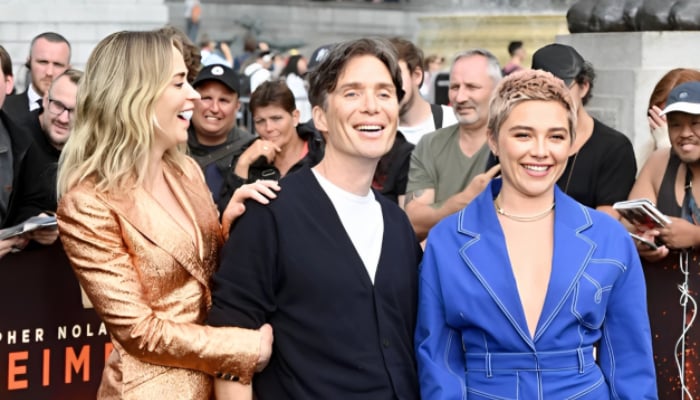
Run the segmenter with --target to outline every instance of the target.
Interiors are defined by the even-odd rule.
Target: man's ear
[[[576,83],[579,85],[581,94],[581,99],[585,98],[587,95],[590,89],[590,84],[588,81],[584,81],[584,82],[580,84]]]
[[[25,67],[29,70],[31,70],[31,56],[27,57],[27,59],[25,63]]]
[[[319,106],[317,105],[312,108],[312,115],[315,127],[320,132],[328,132],[328,126],[325,111]]]
[[[5,82],[6,88],[5,92],[6,95],[10,95],[12,92],[14,88],[14,77],[11,75],[5,75]]]
[[[424,78],[424,72],[422,67],[420,66],[416,66],[413,71],[411,76],[413,81],[418,87],[422,86]]]

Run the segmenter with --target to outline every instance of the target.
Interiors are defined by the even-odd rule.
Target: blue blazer
[[[500,190],[501,181],[497,178],[466,208],[440,222],[429,234],[419,279],[419,309],[415,339],[422,399],[657,399],[657,393],[643,274],[635,247],[622,225],[610,217],[581,205],[555,187],[554,247],[551,276],[542,312],[534,336],[530,336],[509,260],[504,236],[492,202]],[[594,359],[593,345],[598,349]]]

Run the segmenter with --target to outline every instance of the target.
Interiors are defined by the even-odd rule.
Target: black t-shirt
[[[579,151],[568,159],[567,166],[557,183],[562,190],[579,202],[592,208],[600,206],[611,205],[618,201],[627,199],[636,178],[637,169],[633,146],[628,138],[622,133],[594,119],[594,125],[592,135]],[[486,170],[497,163],[496,159],[491,155],[488,162]]]
[[[629,139],[623,134],[594,119],[593,133],[591,137],[578,152],[569,158],[566,169],[558,182],[559,187],[576,200],[585,205],[593,208],[606,205],[611,205],[618,201],[626,200],[635,181],[637,169],[633,147]]]

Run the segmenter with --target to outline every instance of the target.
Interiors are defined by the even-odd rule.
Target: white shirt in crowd
[[[433,116],[432,114],[420,124],[412,127],[400,126],[397,128],[405,137],[408,142],[415,144],[426,134],[435,131],[436,129],[434,122]],[[458,123],[452,107],[444,105],[440,105],[443,111],[442,127],[446,127]]]

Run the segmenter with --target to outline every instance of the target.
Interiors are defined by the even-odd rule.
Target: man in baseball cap
[[[198,162],[205,175],[205,179],[222,214],[226,204],[219,204],[220,193],[223,185],[228,176],[232,174],[232,159],[242,152],[241,148],[255,137],[250,133],[236,126],[236,121],[239,108],[240,76],[230,67],[220,64],[213,64],[203,68],[193,82],[193,86],[199,93],[202,99],[196,100],[189,130],[188,146],[192,157]]]
[[[585,107],[591,97],[595,75],[593,67],[572,47],[564,44],[554,43],[538,49],[532,56],[532,68],[547,71],[563,81],[569,88],[577,108],[577,120],[575,128],[575,139],[572,147],[573,153],[562,176],[557,182],[560,188],[573,198],[587,206],[603,211],[617,218],[619,214],[611,207],[615,202],[625,200],[635,181],[637,169],[634,151],[631,141],[622,133],[606,125],[589,114]]]
[[[532,63],[532,69],[540,69],[551,73],[565,82],[566,86],[570,86],[577,76],[584,71],[585,61],[581,55],[572,47],[562,44],[555,43],[542,47],[533,54]]]

